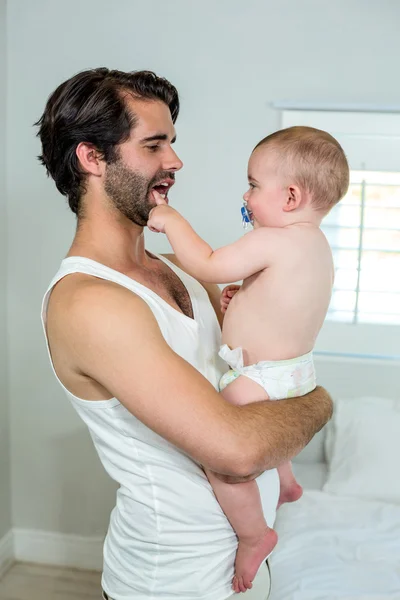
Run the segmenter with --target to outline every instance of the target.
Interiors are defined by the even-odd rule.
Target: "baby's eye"
[[[256,188],[254,187],[256,186],[252,183],[249,183],[249,187],[252,189]]]

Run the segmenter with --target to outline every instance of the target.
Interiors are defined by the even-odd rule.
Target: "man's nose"
[[[163,167],[165,171],[176,171],[180,170],[183,166],[183,163],[179,158],[175,151],[171,148],[170,149],[168,155],[165,159]]]

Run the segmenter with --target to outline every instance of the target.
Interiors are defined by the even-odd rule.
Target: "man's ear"
[[[300,188],[299,186],[294,185],[290,185],[287,189],[287,194],[283,209],[284,212],[290,212],[300,207],[300,205],[304,202],[305,198],[305,194]]]
[[[76,154],[77,156],[83,171],[86,173],[91,174],[95,176],[99,176],[103,175],[105,168],[105,162],[101,154],[94,145],[84,142],[80,142],[76,149]]]

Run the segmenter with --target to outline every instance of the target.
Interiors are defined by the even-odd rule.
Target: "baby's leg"
[[[292,469],[291,463],[288,461],[278,467],[278,471],[280,479],[280,495],[278,503],[278,509],[284,502],[293,502],[298,500],[302,496],[303,492],[302,488],[297,482],[294,476]]]
[[[212,486],[219,503],[236,533],[239,541],[235,564],[235,574],[232,586],[235,592],[243,592],[252,587],[252,582],[261,564],[269,555],[277,543],[277,535],[274,530],[269,528],[264,519],[258,487],[255,481],[233,484],[223,482],[212,472],[206,470],[207,476]]]
[[[235,592],[243,592],[252,587],[252,582],[261,564],[274,548],[277,542],[277,536],[274,530],[269,528],[264,518],[258,486],[255,481],[235,484],[230,484],[220,481],[213,472],[205,471],[221,506],[238,537],[239,541],[235,564],[235,575],[232,586]],[[266,392],[255,382],[244,376],[240,376],[221,392],[224,398],[233,404],[242,405],[250,402],[268,399]]]

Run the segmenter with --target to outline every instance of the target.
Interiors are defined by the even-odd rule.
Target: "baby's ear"
[[[299,186],[294,185],[290,185],[287,189],[287,193],[285,202],[283,208],[283,212],[290,212],[298,208],[305,202],[306,198],[304,193]]]

